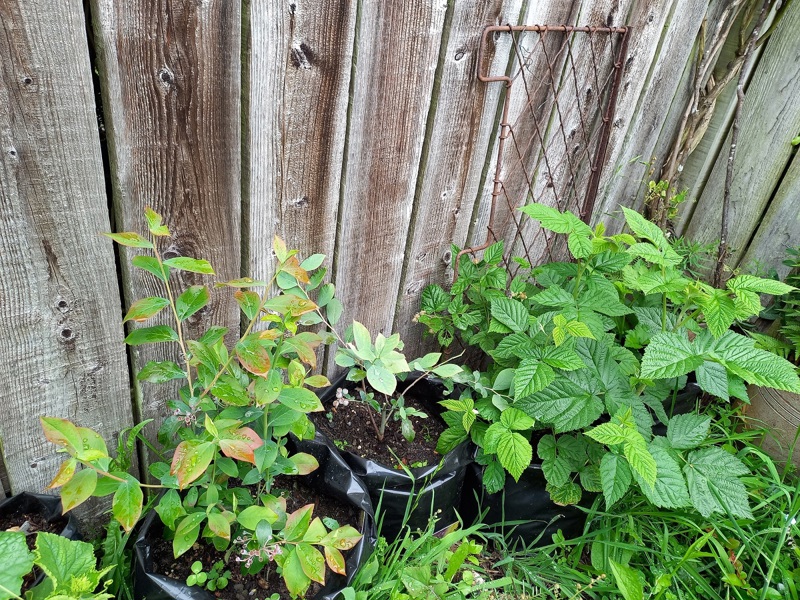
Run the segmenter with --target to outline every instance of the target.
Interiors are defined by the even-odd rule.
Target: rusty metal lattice
[[[526,257],[531,264],[537,264],[543,257],[552,260],[563,254],[563,249],[554,247],[553,237],[521,220],[516,208],[532,201],[575,212],[586,222],[590,219],[600,183],[627,46],[629,27],[515,26],[486,26],[482,36],[478,60],[478,78],[485,83],[505,83],[496,162],[488,219],[486,241],[482,245],[464,249],[459,255],[483,250],[497,240],[505,239],[507,251],[513,248],[513,255]],[[512,64],[507,75],[495,76],[481,73],[489,47],[505,35],[511,38]]]

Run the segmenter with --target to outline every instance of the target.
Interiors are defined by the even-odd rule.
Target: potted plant
[[[328,385],[326,377],[307,373],[316,361],[315,348],[325,340],[321,334],[300,330],[300,325],[316,321],[306,316],[320,308],[308,295],[320,285],[325,272],[318,269],[324,257],[318,254],[302,262],[276,237],[273,245],[278,265],[270,282],[244,278],[216,284],[236,289],[235,298],[249,322],[233,348],[225,346],[225,329],[213,326],[196,341],[187,338],[182,324],[211,301],[209,287],[195,284],[176,296],[170,283],[173,271],[214,274],[208,261],[185,257],[163,260],[158,249],[159,239],[170,235],[160,216],[148,208],[145,214],[151,239],[129,232],[107,235],[124,246],[151,250],[153,254],[135,256],[131,264],[152,274],[163,285],[164,295],[134,301],[123,321],[145,322],[167,308],[175,324],[137,327],[125,339],[129,345],[170,342],[179,346],[182,364],[169,361],[147,363],[137,376],[138,380],[158,383],[176,379],[184,382],[179,397],[168,404],[173,414],[164,421],[158,434],[165,453],[172,451],[172,460],[152,463],[148,469],[158,484],[144,484],[118,466],[98,434],[63,419],[41,418],[46,437],[69,455],[50,487],[60,487],[65,512],[94,495],[112,495],[112,514],[128,532],[141,519],[144,487],[163,492],[154,509],[166,535],[170,536],[174,558],[186,554],[199,539],[223,553],[235,571],[253,575],[263,570],[279,573],[291,597],[304,596],[313,582],[324,586],[327,570],[345,575],[343,552],[369,540],[350,525],[327,527],[308,504],[289,510],[286,497],[276,494],[275,479],[279,476],[310,474],[320,466],[313,456],[300,452],[291,454],[285,445],[290,431],[303,438],[314,434],[307,413],[323,409],[316,395],[308,388]],[[156,597],[180,597],[191,593],[181,581],[162,585],[164,578],[148,576],[147,564],[136,564],[136,593]],[[146,561],[151,557],[155,518],[148,519],[137,540],[137,559]],[[281,288],[277,296],[270,293],[275,283]],[[260,321],[267,323],[264,329],[254,327]]]
[[[790,362],[754,346],[754,341],[732,330],[732,325],[760,311],[759,293],[782,294],[791,288],[779,282],[741,274],[729,280],[725,289],[716,289],[687,275],[663,231],[636,212],[622,208],[630,232],[606,237],[602,224],[592,229],[573,214],[533,203],[520,209],[553,233],[564,235],[573,260],[533,266],[516,257],[520,270],[512,280],[501,265],[503,244],[489,246],[481,262],[462,257],[458,279],[448,293],[436,285],[426,288],[419,320],[446,345],[458,336],[463,344],[479,347],[492,362],[466,380],[468,391],[459,401],[447,401],[445,417],[450,427],[440,439],[441,452],[464,439],[471,439],[479,447],[477,461],[484,466],[483,483],[489,492],[498,492],[505,484],[504,470],[517,482],[532,463],[534,447],[551,501],[559,505],[576,505],[585,491],[602,493],[610,507],[633,485],[638,485],[653,505],[665,507],[692,506],[704,514],[727,511],[737,516],[750,515],[746,495],[736,476],[743,474],[722,448],[699,448],[709,425],[706,417],[696,414],[670,416],[667,410],[692,374],[701,390],[722,400],[745,396],[746,383],[757,383],[783,389],[800,390],[800,382]],[[667,426],[667,436],[652,435],[655,418]],[[726,490],[719,499],[710,489]],[[728,464],[727,470],[707,466]]]
[[[432,353],[408,362],[402,353],[403,345],[398,334],[386,337],[379,333],[374,339],[362,323],[354,322],[336,352],[335,362],[348,370],[319,395],[327,411],[327,419],[318,414],[315,418],[318,428],[325,433],[315,444],[303,444],[299,447],[314,454],[313,445],[320,445],[332,452],[339,451],[358,478],[365,482],[375,506],[380,508],[381,535],[392,540],[406,525],[413,530],[426,528],[432,518],[443,524],[453,523],[467,465],[471,462],[472,450],[466,440],[440,455],[435,452],[436,436],[430,433],[432,427],[445,428],[439,417],[438,401],[453,391],[452,378],[462,370],[458,365],[440,362],[441,354]]]
[[[791,460],[800,467],[800,452],[796,451],[796,438],[800,420],[795,417],[800,409],[800,394],[790,391],[771,388],[758,385],[747,387],[750,403],[746,410],[748,416],[768,425],[775,437],[769,436],[764,438],[763,445],[774,456],[783,460]],[[790,360],[797,366],[800,362],[800,288],[800,247],[796,248],[787,248],[787,256],[783,263],[790,269],[783,281],[794,288],[787,295],[777,299],[766,316],[775,319],[765,334],[750,332],[757,345]]]

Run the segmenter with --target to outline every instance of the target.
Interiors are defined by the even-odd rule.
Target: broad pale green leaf
[[[361,540],[362,536],[354,527],[346,525],[331,531],[319,541],[320,545],[333,547],[339,550],[348,550],[354,547]]]
[[[796,288],[777,280],[762,278],[746,274],[742,274],[728,280],[727,285],[728,289],[732,290],[737,292],[741,290],[753,292],[760,294],[781,295],[786,294],[792,291]]]
[[[385,368],[376,364],[369,366],[366,373],[367,379],[369,383],[375,390],[384,394],[390,396],[395,392],[397,381],[395,375]]]
[[[317,299],[317,304],[320,308],[325,307],[334,297],[335,291],[335,287],[332,283],[327,283],[320,287]]]
[[[570,431],[588,426],[596,420],[603,412],[604,408],[602,400],[598,397],[586,391],[571,381],[565,378],[559,378],[539,392],[516,402],[514,406],[522,410],[542,424],[552,424],[557,433]]]
[[[153,249],[153,244],[135,232],[123,232],[121,233],[104,233],[104,235],[110,238],[114,241],[122,245],[130,247],[147,248]]]
[[[649,449],[656,462],[657,470],[657,477],[654,485],[648,484],[637,472],[633,474],[646,497],[655,505],[664,508],[678,508],[690,506],[691,501],[680,466],[665,448],[651,444]]]
[[[600,464],[600,473],[601,483],[605,501],[606,508],[610,508],[626,493],[630,486],[632,479],[631,472],[627,462],[622,458],[614,454],[607,453],[603,457]]]
[[[275,523],[278,519],[278,514],[266,506],[256,505],[252,505],[241,511],[237,516],[237,522],[250,531],[255,531],[261,521],[266,521],[271,524]]]
[[[654,457],[650,452],[643,438],[637,443],[626,443],[624,446],[624,454],[633,472],[638,474],[644,481],[651,485],[655,485],[657,474],[657,465]]]
[[[668,424],[667,433],[667,438],[672,448],[680,450],[697,448],[705,439],[708,435],[710,427],[711,418],[691,413],[686,414],[678,415],[671,418]]]
[[[501,413],[501,423],[511,430],[527,430],[533,427],[534,421],[531,417],[522,411],[512,407],[509,407]]]
[[[154,316],[164,308],[169,305],[169,300],[161,297],[148,297],[137,300],[133,303],[124,318],[123,323],[131,320],[137,322],[143,322]]]
[[[649,379],[663,379],[677,377],[688,373],[698,368],[704,361],[703,357],[699,355],[684,333],[663,332],[653,336],[649,345],[645,350],[641,365],[641,377]]]
[[[61,489],[61,498],[64,513],[80,505],[90,497],[96,488],[98,476],[96,471],[89,468],[83,468],[74,475]]]
[[[308,504],[291,513],[287,517],[286,524],[283,530],[283,535],[287,541],[298,541],[302,540],[310,524],[314,507],[313,504]]]
[[[772,353],[765,350],[756,349],[754,340],[733,332],[729,331],[713,343],[701,337],[710,356],[724,363],[728,370],[749,383],[800,393],[800,381],[795,366],[790,362]]]
[[[602,444],[609,445],[623,444],[629,440],[629,436],[626,429],[620,425],[612,422],[608,422],[599,425],[584,433],[589,437]]]
[[[630,246],[627,250],[628,253],[641,258],[649,262],[665,267],[675,266],[679,264],[681,260],[679,256],[675,255],[665,256],[663,252],[653,245],[649,243],[637,243]]]
[[[654,243],[658,249],[666,252],[666,248],[671,248],[662,230],[655,224],[649,221],[636,211],[622,207],[625,217],[626,223],[633,233],[639,237],[647,239]]]
[[[503,489],[506,477],[504,468],[503,467],[498,460],[491,460],[484,470],[483,479],[484,486],[488,493],[496,493]]]
[[[551,285],[531,298],[537,303],[544,306],[559,307],[572,306],[575,302],[573,296],[557,285]]]
[[[14,532],[0,531],[0,556],[2,556],[2,568],[0,568],[0,600],[9,600],[20,595],[23,578],[32,570],[34,561],[33,554],[29,552],[24,534],[20,532]]]
[[[570,233],[567,238],[568,248],[573,257],[577,259],[582,259],[591,256],[593,249],[592,239],[578,233]]]
[[[640,290],[647,295],[661,293],[680,292],[690,282],[676,270],[668,270],[664,273],[657,267],[652,267],[654,269],[645,274],[641,274],[632,281],[625,280],[632,288]]]
[[[520,301],[510,298],[492,299],[491,306],[491,313],[492,317],[515,332],[523,332],[527,330],[528,326],[528,311]]]
[[[609,558],[609,564],[618,588],[624,599],[625,600],[644,600],[643,577],[639,571],[628,566],[618,563]]]
[[[283,562],[282,571],[283,578],[291,597],[296,598],[302,597],[310,586],[311,580],[304,572],[301,562],[293,548],[287,552]]]
[[[343,313],[343,305],[338,298],[334,298],[329,301],[325,307],[327,320],[332,325],[336,325],[340,319]]]
[[[514,377],[514,395],[515,399],[523,398],[540,391],[547,387],[555,378],[555,373],[549,365],[536,359],[524,359],[516,369]]]
[[[326,257],[324,254],[312,254],[302,261],[300,265],[301,268],[307,271],[312,271],[320,267],[324,261]]]
[[[752,519],[746,488],[737,477],[748,473],[748,469],[737,459],[720,448],[712,447],[690,452],[683,470],[687,480],[692,504],[705,518],[716,512],[724,514],[728,511],[736,517]]]
[[[212,511],[208,515],[208,527],[215,536],[226,540],[230,540],[230,523],[221,513]]]
[[[112,513],[114,517],[127,532],[131,531],[138,521],[141,515],[143,504],[143,495],[141,487],[138,481],[131,475],[125,474],[124,481],[119,484],[112,500]]]
[[[725,291],[719,290],[713,290],[710,294],[702,297],[697,301],[702,309],[708,329],[715,337],[719,337],[730,328],[736,319],[737,309],[734,302]]]
[[[447,364],[443,364],[433,368],[431,372],[441,378],[445,379],[449,379],[457,375],[462,372],[462,367],[455,364],[449,363]]]
[[[529,442],[521,435],[507,430],[500,435],[497,444],[497,455],[502,465],[517,482],[521,475],[531,462],[532,456],[532,448]]]
[[[562,456],[542,461],[542,470],[547,482],[555,487],[560,487],[568,483],[572,472],[572,469],[569,461]]]
[[[304,573],[308,578],[321,584],[325,584],[325,558],[321,552],[308,543],[302,542],[296,546],[296,552]]]
[[[558,233],[564,234],[569,233],[573,230],[574,226],[572,222],[566,215],[555,209],[538,203],[534,203],[521,207],[519,210],[534,219],[538,220],[543,228]]]
[[[483,259],[487,264],[496,265],[502,261],[504,250],[504,244],[502,240],[490,245],[484,252]]]
[[[149,272],[160,280],[166,282],[168,278],[169,269],[166,267],[162,267],[156,258],[151,256],[138,255],[132,258],[131,262],[133,266]]]
[[[195,512],[184,517],[178,524],[173,541],[173,552],[175,559],[190,549],[197,539],[200,532],[200,527],[206,517],[206,512]]]
[[[208,261],[204,260],[181,256],[169,259],[163,261],[163,264],[172,268],[179,270],[203,274],[214,274],[213,268]]]
[[[728,401],[730,397],[728,387],[728,376],[727,371],[724,366],[716,362],[710,361],[706,361],[696,369],[697,383],[704,392],[722,399]]]
[[[138,381],[146,381],[152,383],[164,383],[171,380],[185,378],[187,373],[178,365],[171,361],[149,361],[137,374]]]
[[[185,290],[176,300],[176,311],[180,321],[184,321],[207,305],[210,299],[208,287],[200,285],[194,285]]]
[[[68,420],[55,417],[40,417],[40,422],[42,426],[45,436],[48,441],[68,450],[71,455],[76,455],[83,449],[83,440],[78,427]]]
[[[54,588],[58,589],[66,584],[73,578],[95,572],[96,560],[93,547],[89,543],[73,540],[51,533],[41,532],[37,534],[35,553],[35,560],[38,565],[52,581]]]
[[[149,343],[154,343],[178,341],[178,336],[174,329],[168,326],[154,326],[149,327],[134,329],[125,339],[126,344],[134,346]]]

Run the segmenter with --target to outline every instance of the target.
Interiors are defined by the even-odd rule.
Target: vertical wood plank
[[[708,9],[708,0],[677,0],[666,5],[640,4],[638,14],[631,19],[634,29],[630,55],[634,59],[631,67],[626,69],[609,144],[609,161],[605,167],[592,222],[605,221],[611,231],[619,231],[618,218],[614,214],[620,205],[629,207],[639,204],[649,176],[650,163],[654,160],[654,151],[660,135],[670,116],[670,108],[675,106],[679,118],[688,99],[687,82],[681,83],[687,72],[687,64],[694,58],[695,46],[687,41],[695,39]],[[673,119],[670,123],[671,127],[677,127],[679,123]]]
[[[765,271],[775,267],[781,277],[785,276],[789,269],[782,264],[786,248],[797,248],[800,244],[800,182],[800,153],[795,153],[790,166],[783,178],[778,189],[757,229],[756,233],[747,248],[743,250],[739,266],[751,272],[758,266]]]
[[[465,244],[475,201],[486,162],[501,85],[488,86],[477,79],[476,72],[482,30],[487,25],[518,21],[522,0],[493,0],[476,4],[450,1],[452,15],[440,60],[441,74],[433,90],[434,106],[428,126],[431,135],[426,140],[427,148],[423,156],[408,243],[405,252],[406,261],[393,328],[408,331],[403,337],[407,356],[422,353],[421,327],[412,326],[413,316],[419,309],[421,291],[429,283],[447,284],[452,277],[450,245],[454,243],[462,248]],[[488,64],[498,60],[502,72],[508,59],[508,45],[485,58]],[[491,67],[487,64],[480,67],[485,71]]]
[[[132,423],[127,364],[119,323],[121,307],[112,246],[99,233],[110,229],[83,11],[80,3],[13,1],[0,3],[0,160],[0,316],[0,404],[4,408],[0,424],[3,456],[12,493],[28,490],[42,492],[64,458],[43,436],[38,419],[40,415],[63,417],[99,431],[111,444],[120,430]]]
[[[302,257],[319,252],[327,255],[326,267],[330,267],[335,240],[347,119],[348,95],[354,41],[357,0],[296,0],[280,2],[256,1],[250,4],[249,22],[250,42],[245,54],[249,57],[249,119],[248,162],[246,166],[245,237],[246,272],[257,278],[269,278],[273,273],[272,238],[276,233],[283,237],[289,247],[300,249]]]
[[[363,0],[356,54],[356,65],[344,187],[335,265],[337,291],[345,306],[343,325],[355,317],[374,332],[389,332],[393,322],[425,130],[447,3],[443,0],[423,0],[409,4],[374,0]]]
[[[240,276],[240,50],[241,28],[240,3],[221,0],[133,0],[123,3],[112,0],[93,0],[92,6],[96,27],[118,230],[144,232],[143,211],[148,204],[163,215],[174,236],[161,250],[164,257],[187,256],[207,259],[214,265],[218,281]],[[231,336],[238,335],[238,307],[225,290],[213,294],[211,304],[187,320],[189,337],[195,337],[213,324],[231,327]],[[177,386],[145,384],[136,390],[141,419],[155,418],[148,431],[151,436],[166,411],[165,401],[175,396]],[[131,268],[128,261],[137,253],[126,251],[123,263],[126,301],[164,293],[150,275]],[[137,370],[151,360],[178,359],[176,343],[137,347],[132,350],[134,366]],[[190,273],[178,273],[177,291],[209,279]]]
[[[748,88],[740,125],[740,138],[742,142],[737,149],[731,193],[729,245],[732,250],[729,261],[735,264],[758,224],[775,187],[783,174],[792,151],[791,141],[800,129],[800,47],[796,42],[795,33],[800,25],[800,11],[794,10],[786,13],[769,40]],[[724,151],[718,159],[686,231],[687,237],[700,242],[710,242],[719,238],[722,201],[728,154]],[[729,135],[725,147],[729,145]]]

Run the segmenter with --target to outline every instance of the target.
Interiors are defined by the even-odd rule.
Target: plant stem
[[[80,461],[83,465],[93,470],[102,476],[107,477],[115,481],[124,482],[128,480],[116,476],[95,466],[90,463],[84,461]],[[153,485],[149,484],[139,483],[140,486],[146,488],[159,489],[163,489],[166,487],[162,485]]]

